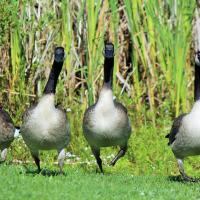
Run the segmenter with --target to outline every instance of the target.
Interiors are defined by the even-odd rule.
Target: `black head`
[[[106,43],[105,46],[104,52],[104,56],[107,58],[113,58],[114,56],[114,45],[111,43]]]
[[[113,75],[114,61],[114,45],[111,43],[107,43],[105,44],[104,53],[104,58],[105,56],[104,63],[104,85],[105,83],[109,85],[109,87],[112,87],[112,79]]]
[[[56,62],[63,62],[65,57],[65,52],[63,47],[56,47],[54,53],[54,58]]]

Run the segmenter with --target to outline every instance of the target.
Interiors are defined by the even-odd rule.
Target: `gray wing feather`
[[[185,113],[181,115],[176,118],[175,119],[172,126],[171,130],[169,134],[164,137],[169,138],[168,146],[169,145],[170,145],[175,141],[177,133],[179,132],[179,129],[182,123],[182,120],[185,115],[188,115]]]
[[[37,105],[36,103],[34,104],[29,108],[25,111],[22,118],[23,118],[23,121],[27,120],[27,118],[28,120],[32,111]]]
[[[12,119],[11,118],[7,112],[0,108],[0,149],[2,148],[9,147],[10,143],[13,141],[14,137],[14,128],[15,130]]]
[[[127,118],[128,127],[127,125],[126,129],[127,127],[127,133],[131,133],[132,130],[130,120],[128,116],[128,112],[126,107],[122,104],[116,101],[114,101],[115,107],[120,110],[120,112],[124,113]]]
[[[94,110],[96,104],[93,105],[87,108],[84,114],[83,121],[83,125],[87,125],[90,124],[90,119],[91,115]]]
[[[125,106],[124,106],[120,103],[116,101],[114,101],[114,103],[115,107],[124,112],[127,114],[127,110]]]
[[[10,116],[5,110],[1,109],[0,108],[0,113],[2,118],[5,122],[13,124],[13,122]]]

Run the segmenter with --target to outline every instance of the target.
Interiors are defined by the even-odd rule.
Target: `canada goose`
[[[124,106],[113,99],[112,86],[112,82],[114,62],[114,45],[111,43],[106,43],[105,46],[105,50],[104,54],[105,58],[104,63],[104,81],[103,86],[100,92],[98,100],[95,104],[89,107],[85,112],[83,120],[83,132],[85,137],[88,142],[95,157],[101,172],[103,173],[102,165],[102,161],[100,157],[100,148],[103,147],[116,146],[120,146],[120,150],[113,160],[111,161],[110,165],[114,166],[118,159],[124,156],[127,150],[127,143],[131,133],[131,128],[129,119],[127,114],[127,110]]]
[[[200,121],[199,123],[200,115],[200,51],[196,53],[195,60],[195,75],[194,96],[195,102],[191,110],[188,114],[183,114],[176,118],[173,123],[170,133],[165,137],[170,139],[168,145],[170,145],[175,156],[176,157],[180,173],[185,181],[192,181],[196,180],[190,177],[185,173],[184,168],[183,162],[186,157],[190,156],[199,155],[200,153]]]
[[[49,78],[44,90],[43,95],[39,100],[38,103],[27,110],[24,115],[21,129],[21,133],[24,140],[26,144],[29,148],[32,156],[33,157],[38,168],[39,173],[41,170],[40,165],[39,154],[39,150],[47,150],[56,149],[58,152],[58,163],[61,174],[64,163],[65,156],[65,152],[64,148],[68,145],[70,138],[70,129],[69,124],[66,117],[66,113],[61,109],[55,107],[54,102],[57,81],[63,65],[65,53],[63,47],[56,47],[54,54],[54,60],[52,68],[50,73]]]
[[[19,133],[19,129],[14,126],[11,118],[7,112],[0,107],[0,144],[1,156],[1,160],[0,162],[4,162],[6,159],[7,153],[7,149],[10,145],[13,142],[14,138],[18,137]]]

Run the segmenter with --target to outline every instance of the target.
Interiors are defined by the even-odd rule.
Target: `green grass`
[[[38,175],[33,171],[37,169],[30,155],[29,151],[21,139],[16,140],[9,151],[9,155],[7,160],[7,164],[0,165],[0,199],[43,199],[113,199],[199,199],[199,183],[186,183],[173,181],[179,174],[176,161],[170,149],[167,145],[167,141],[164,137],[170,129],[171,121],[168,117],[165,119],[158,119],[156,129],[152,124],[147,121],[142,126],[135,124],[133,133],[130,139],[128,151],[124,158],[120,159],[114,167],[110,167],[109,163],[118,150],[117,148],[102,148],[101,155],[103,161],[104,175],[96,173],[97,166],[89,148],[83,137],[80,124],[80,120],[74,124],[72,122],[72,140],[66,151],[76,154],[76,158],[67,158],[64,168],[65,176],[55,175],[59,171],[57,164],[53,164],[57,161],[57,151],[44,151],[40,153],[41,162],[41,166],[43,170],[42,174]],[[186,172],[193,177],[200,177],[199,157],[194,157],[186,160],[185,166]],[[15,165],[13,162],[17,160],[22,160],[22,164]],[[131,113],[131,119],[134,119],[133,113]]]
[[[67,151],[75,154],[76,158],[67,159],[70,164],[65,166],[66,176],[55,176],[51,177],[39,175],[27,174],[21,164],[17,166],[7,165],[0,166],[0,199],[28,199],[64,199],[68,194],[68,199],[179,199],[198,198],[198,184],[185,184],[168,180],[168,176],[174,176],[179,175],[176,162],[164,136],[169,132],[172,122],[172,118],[180,112],[190,110],[193,100],[193,70],[192,66],[193,54],[191,42],[192,20],[196,1],[187,1],[176,0],[163,1],[123,0],[120,4],[113,0],[98,1],[54,0],[45,3],[41,1],[36,7],[35,1],[19,0],[11,1],[1,0],[0,5],[0,33],[0,54],[2,58],[0,62],[0,105],[9,112],[16,125],[21,125],[23,112],[41,95],[48,76],[48,71],[51,65],[54,46],[61,45],[65,47],[66,59],[57,87],[56,100],[65,109],[70,108],[71,112],[67,114],[70,121],[72,137]],[[129,147],[126,156],[118,162],[114,168],[107,166],[118,150],[116,147],[102,149],[103,166],[105,171],[105,177],[95,173],[96,165],[88,145],[83,136],[81,125],[83,114],[87,106],[96,100],[102,83],[103,70],[103,43],[106,38],[115,43],[115,62],[113,92],[117,99],[127,107],[130,116],[133,129],[133,133],[129,141]],[[12,144],[8,157],[8,162],[17,160],[30,163],[26,167],[36,169],[29,152],[23,141],[19,139]],[[42,168],[50,170],[59,170],[53,164],[57,159],[56,151],[49,151],[40,153]],[[185,164],[186,172],[190,175],[200,177],[200,157],[188,158]],[[129,85],[124,89],[123,80]]]
[[[101,149],[101,157],[103,161],[103,167],[106,173],[114,173],[118,174],[122,171],[128,172],[136,176],[147,175],[170,176],[174,176],[179,175],[177,164],[173,154],[169,146],[167,145],[168,141],[164,136],[170,131],[171,122],[168,117],[168,119],[158,119],[158,124],[156,128],[148,122],[144,123],[143,126],[133,126],[133,132],[130,138],[128,150],[126,154],[123,158],[119,160],[114,168],[110,168],[109,164],[112,159],[117,153],[119,149],[118,147],[114,147],[104,148]],[[67,147],[66,151],[71,153],[75,155],[75,157],[67,157],[66,163],[74,163],[81,166],[90,171],[95,170],[96,168],[95,160],[87,143],[83,136],[81,128],[81,120],[75,122],[75,124],[71,123],[72,132],[70,145]],[[17,160],[24,161],[33,162],[33,160],[28,149],[25,145],[22,139],[14,141],[8,155],[8,161]],[[200,157],[197,156],[186,159],[185,164],[185,169],[188,174],[192,176],[200,177]],[[41,166],[48,169],[53,163],[57,162],[57,151],[41,151],[40,156],[42,162]],[[133,116],[131,116],[131,121],[133,122]],[[75,116],[75,118],[79,118]]]
[[[199,183],[185,183],[173,181],[170,181],[169,177],[159,176],[136,176],[126,172],[115,173],[111,173],[103,175],[93,172],[75,167],[71,166],[67,166],[65,169],[66,174],[63,176],[58,175],[56,176],[39,175],[28,173],[26,171],[22,166],[6,165],[2,165],[0,168],[0,199],[14,200],[21,199],[30,199],[28,200],[36,199],[40,200],[51,199],[82,199],[92,199],[90,200],[99,199],[192,199],[197,199],[200,197],[199,190]]]

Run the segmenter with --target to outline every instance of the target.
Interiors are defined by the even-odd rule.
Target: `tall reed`
[[[185,72],[190,65],[187,60],[190,48],[193,12],[195,3],[190,1],[156,1],[151,0],[147,1],[138,0],[136,1],[131,1],[125,0],[125,7],[130,31],[132,38],[134,50],[132,57],[134,70],[133,77],[136,102],[140,111],[141,109],[141,105],[142,95],[147,92],[148,100],[153,119],[155,120],[156,111],[156,93],[162,94],[157,96],[160,99],[171,101],[176,115],[178,115],[180,110],[186,111],[186,88],[188,81]]]
[[[90,105],[95,101],[98,90],[102,81],[102,74],[103,57],[102,52],[105,40],[111,40],[115,45],[114,93],[132,108],[140,116],[155,123],[157,118],[167,112],[176,115],[181,111],[186,111],[190,105],[189,101],[192,95],[192,87],[190,83],[192,79],[191,73],[190,52],[191,36],[193,13],[195,6],[195,2],[188,0],[183,1],[179,0],[160,1],[148,0],[127,0],[121,1],[107,0],[103,1],[83,0],[73,0],[31,1],[26,0],[22,1],[12,1],[11,5],[4,2],[5,10],[12,5],[16,7],[17,17],[15,15],[15,26],[10,25],[9,36],[5,36],[6,40],[1,40],[1,48],[11,52],[11,58],[6,57],[7,60],[11,59],[11,68],[0,63],[0,71],[3,75],[2,77],[8,81],[9,88],[11,92],[7,91],[7,82],[0,80],[4,84],[2,90],[8,92],[12,105],[17,105],[22,98],[25,106],[34,100],[36,96],[40,96],[47,78],[52,60],[52,53],[55,46],[60,45],[64,45],[66,53],[65,68],[62,72],[58,87],[58,101],[65,105],[71,105],[84,102]],[[14,16],[9,20],[4,17],[5,23],[11,23],[14,18]],[[1,50],[1,56],[5,55],[5,50]],[[125,34],[130,36],[129,40]],[[122,95],[124,91],[128,92]],[[127,99],[129,95],[131,99]]]

